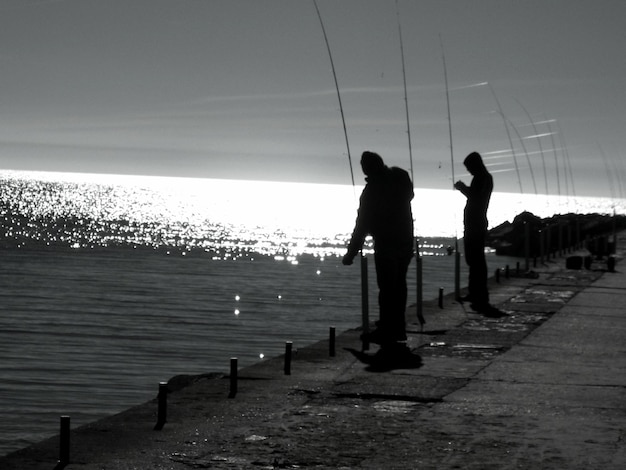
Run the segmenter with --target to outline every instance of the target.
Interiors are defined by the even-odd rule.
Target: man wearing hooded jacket
[[[367,183],[360,198],[360,204],[356,224],[343,261],[343,265],[350,265],[361,249],[367,235],[371,235],[374,241],[376,274],[379,291],[379,301],[380,317],[377,328],[368,335],[367,340],[385,347],[393,345],[406,340],[405,314],[407,299],[407,290],[406,275],[413,253],[413,220],[411,208],[411,201],[414,195],[412,183],[406,170],[395,167],[387,167],[379,154],[367,151],[362,154],[361,164]]]
[[[487,212],[493,187],[493,179],[484,164],[481,155],[476,152],[471,152],[464,161],[465,167],[473,177],[469,187],[461,181],[455,182],[455,188],[465,195],[467,200],[464,212],[464,247],[466,262],[469,268],[468,293],[467,299],[471,302],[471,308],[481,313],[490,313],[496,310],[489,303],[489,295],[487,287],[488,270],[484,251],[488,225]]]

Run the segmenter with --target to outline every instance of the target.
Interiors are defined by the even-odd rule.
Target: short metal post
[[[570,253],[573,251],[573,247],[572,232],[571,222],[569,222],[567,226],[567,252]]]
[[[329,327],[329,356],[331,357],[335,357],[336,355],[336,330],[334,326]]]
[[[547,228],[546,237],[546,244],[547,248],[546,253],[546,261],[550,261],[552,254],[552,237],[551,235],[552,231],[552,227],[550,224]]]
[[[58,462],[60,466],[64,466],[69,464],[70,460],[70,416],[65,415],[60,417],[60,439],[59,462]]]
[[[609,255],[607,259],[607,267],[608,271],[612,273],[615,272],[615,258],[613,255]]]
[[[157,422],[153,430],[162,430],[165,423],[167,419],[167,395],[168,391],[167,382],[159,382],[159,389],[157,398],[158,402],[158,407]]]
[[[505,268],[505,278],[508,279],[509,279],[510,275],[510,272],[509,265],[506,265]]]
[[[615,208],[614,211],[612,219],[612,233],[613,243],[612,250],[608,250],[607,256],[608,254],[608,256],[617,254],[617,224],[616,219]]]
[[[284,374],[287,375],[291,375],[291,368],[292,348],[293,344],[291,341],[287,341],[285,345],[285,349],[284,370]]]
[[[425,322],[423,314],[423,267],[422,258],[419,249],[419,239],[415,238],[416,267],[416,315],[422,329]]]
[[[440,287],[439,290],[438,301],[438,305],[441,310],[443,307],[443,295],[444,291],[443,287]]]
[[[525,231],[524,240],[525,265],[525,272],[528,272],[530,269],[530,227],[528,223],[524,221],[524,233]]]
[[[455,271],[454,275],[455,283],[455,300],[459,302],[461,298],[460,289],[460,253],[458,249],[458,239],[455,239]]]
[[[362,329],[363,333],[362,340],[362,350],[364,351],[369,350],[369,342],[367,338],[369,331],[369,307],[368,284],[368,262],[366,257],[361,252],[361,289],[362,311]]]
[[[236,396],[238,387],[238,358],[234,357],[230,359],[230,389],[229,398],[233,398]]]
[[[500,268],[497,268],[495,271],[495,277],[496,283],[500,283]]]

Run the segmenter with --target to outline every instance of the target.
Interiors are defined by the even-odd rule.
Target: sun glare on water
[[[62,244],[76,248],[125,245],[175,249],[186,254],[197,249],[213,252],[213,259],[236,259],[254,252],[268,255],[297,265],[299,255],[305,253],[321,256],[342,254],[355,222],[361,187],[338,185],[182,178],[28,172],[1,172],[0,202],[3,208],[5,236],[21,244],[33,243]],[[625,203],[596,198],[564,198],[506,193],[493,193],[488,216],[491,228],[512,219],[521,212],[529,211],[541,217],[568,212],[588,212],[611,213],[614,207],[623,212]],[[464,197],[457,191],[416,188],[412,206],[415,223],[415,234],[420,237],[462,237]]]

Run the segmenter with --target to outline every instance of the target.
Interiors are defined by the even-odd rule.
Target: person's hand
[[[354,257],[349,254],[345,254],[342,260],[342,264],[347,266],[348,265],[352,265]]]
[[[465,183],[459,180],[454,184],[454,188],[458,190],[460,190],[465,187],[466,187]]]

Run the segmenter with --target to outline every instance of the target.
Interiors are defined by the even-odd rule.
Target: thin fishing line
[[[404,50],[403,41],[399,11],[398,0],[396,0],[396,9],[398,25],[399,38],[401,55],[402,63],[402,70],[404,89],[405,112],[406,114],[407,128],[408,144],[410,164],[411,179],[414,183],[413,159],[412,150],[412,144],[410,128],[410,123],[408,103],[407,88],[406,72]]]
[[[354,189],[355,186],[355,181],[350,149],[347,129],[340,91],[335,67],[331,50],[330,45],[320,11],[317,4],[316,0],[313,0],[314,5],[317,13],[329,56],[331,67],[336,89],[344,133],[347,151],[350,170],[352,185]]]

